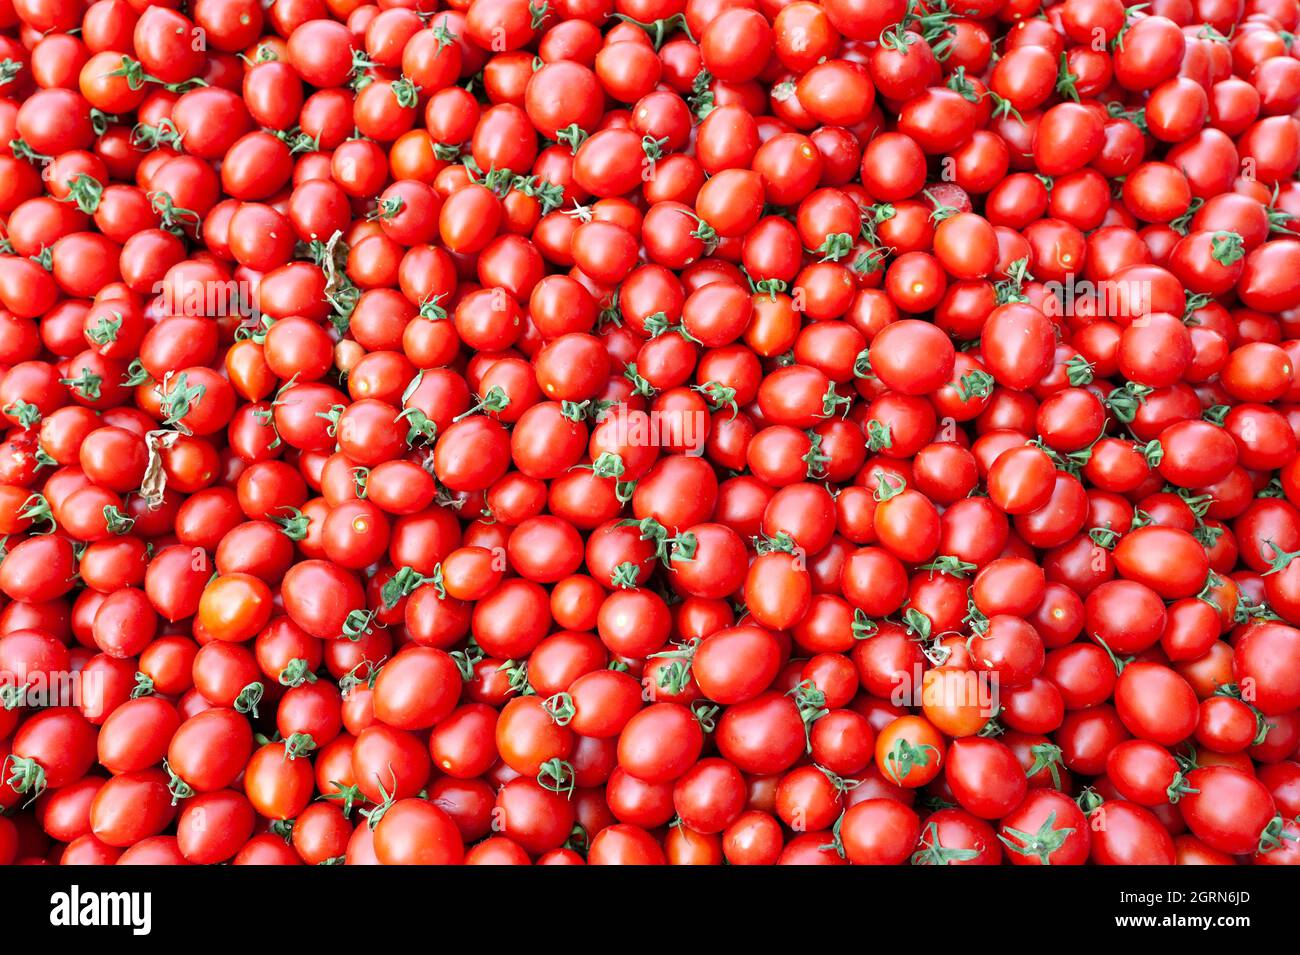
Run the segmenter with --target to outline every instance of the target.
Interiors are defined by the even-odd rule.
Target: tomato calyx
[[[536,694],[536,690],[530,684],[528,678],[528,665],[526,660],[522,661],[507,660],[497,667],[497,671],[506,674],[509,688],[520,695],[527,696]]]
[[[568,692],[559,692],[545,699],[542,703],[542,708],[557,726],[566,726],[573,718],[576,713],[573,697]]]
[[[705,701],[698,701],[690,707],[692,714],[705,734],[711,734],[716,728],[716,718],[721,709],[718,705],[709,703]]]
[[[473,680],[477,664],[483,660],[486,656],[483,650],[471,637],[466,647],[461,650],[452,651],[449,655],[457,667],[463,682],[469,682]]]
[[[962,623],[969,626],[973,634],[978,633],[982,634],[986,632],[988,628],[988,618],[976,605],[973,599],[968,598],[967,612],[963,619]]]
[[[366,215],[367,221],[378,221],[394,219],[405,207],[405,200],[400,196],[381,197],[377,200],[375,208]]]
[[[77,376],[68,378],[60,378],[59,383],[65,385],[75,394],[88,401],[99,401],[102,395],[102,376],[93,373],[90,369],[83,367]]]
[[[819,850],[824,851],[834,851],[841,859],[846,858],[846,854],[841,835],[844,816],[847,810],[842,810],[832,825],[831,829],[832,841],[818,846]]]
[[[851,628],[851,632],[855,640],[862,640],[870,638],[878,633],[880,627],[860,608],[855,608]]]
[[[1054,790],[1061,790],[1061,779],[1060,770],[1064,765],[1062,751],[1060,747],[1050,743],[1041,743],[1030,747],[1030,753],[1035,758],[1026,772],[1027,777],[1032,778],[1042,771],[1046,770],[1052,778]]]
[[[872,370],[869,347],[864,347],[855,357],[853,368],[854,377],[861,379],[871,379],[876,377]]]
[[[118,68],[103,75],[110,77],[120,77],[125,79],[128,89],[135,91],[142,89],[146,83],[154,84],[170,92],[182,93],[192,89],[208,87],[208,83],[198,76],[179,82],[169,83],[144,71],[143,63],[124,55]]]
[[[957,391],[963,403],[969,403],[971,399],[982,399],[992,394],[996,381],[992,375],[985,371],[977,369],[963,375],[957,382]]]
[[[408,566],[400,567],[381,589],[381,599],[385,610],[393,610],[404,599],[412,594],[422,586],[427,584],[432,586],[440,600],[447,598],[441,563],[435,565],[433,575],[425,576]]]
[[[1180,235],[1186,236],[1190,229],[1190,225],[1195,215],[1204,204],[1204,200],[1199,197],[1194,197],[1189,204],[1187,211],[1173,220],[1169,224],[1170,228]],[[1212,299],[1206,294],[1198,307],[1202,307]],[[1189,289],[1186,294],[1190,296],[1192,294]]]
[[[672,660],[670,664],[662,669],[658,674],[657,685],[675,696],[682,694],[690,684],[692,663],[700,642],[699,638],[693,638],[684,644],[673,644],[677,649],[649,654],[650,658]]]
[[[418,105],[421,88],[403,75],[389,87],[399,107],[406,109],[413,109]]]
[[[293,733],[283,741],[284,749],[284,760],[291,761],[309,754],[317,749],[317,743],[311,735],[306,733]]]
[[[103,185],[94,177],[84,173],[78,173],[69,185],[69,194],[58,201],[74,203],[79,210],[87,215],[94,215],[100,204],[103,192]]]
[[[959,557],[948,555],[941,555],[937,558],[924,564],[919,565],[918,569],[930,571],[929,578],[933,579],[935,573],[946,575],[961,579],[965,579],[969,573],[974,572],[977,568],[976,564],[961,560]]]
[[[1075,355],[1065,363],[1067,379],[1072,387],[1081,387],[1091,383],[1095,377],[1095,365],[1081,355]]]
[[[1297,235],[1298,233],[1288,227],[1289,223],[1296,221],[1296,216],[1270,205],[1266,211],[1270,234],[1276,233],[1287,235]],[[1274,198],[1275,200],[1279,186],[1274,186]]]
[[[115,505],[107,505],[102,510],[102,515],[105,521],[106,529],[112,534],[120,536],[129,533],[135,525],[135,519],[124,514]]]
[[[9,140],[8,145],[14,157],[20,159],[24,159],[44,167],[53,161],[53,157],[36,152],[22,137]]]
[[[1270,730],[1275,726],[1243,693],[1240,685],[1236,683],[1220,684],[1215,690],[1214,696],[1232,699],[1241,702],[1249,708],[1256,721],[1256,733],[1250,744],[1254,746],[1262,745],[1266,739]]]
[[[579,148],[589,137],[588,133],[575,123],[557,130],[556,137],[557,144],[568,146],[572,154],[576,155]]]
[[[822,451],[823,436],[810,428],[805,434],[809,440],[810,444],[809,450],[800,459],[806,463],[805,473],[807,477],[814,480],[823,478],[826,473],[825,466],[832,459]]]
[[[21,399],[17,399],[3,408],[3,414],[25,429],[30,429],[40,422],[42,417],[40,410],[37,406]]]
[[[1089,537],[1095,545],[1106,550],[1113,550],[1119,540],[1121,535],[1111,527],[1109,520],[1105,526],[1091,528],[1088,532]]]
[[[1027,302],[1028,298],[1023,291],[1023,287],[1026,282],[1034,280],[1028,270],[1029,258],[1021,258],[1010,263],[1006,270],[1006,278],[995,282],[994,286],[996,303],[1000,305],[1008,304],[1014,302]]]
[[[351,59],[350,78],[347,85],[358,92],[375,81],[374,71],[377,66],[364,52],[353,49]]]
[[[22,685],[8,682],[0,688],[0,706],[3,710],[11,712],[17,708],[24,705],[27,691],[32,685],[34,681],[30,680]]]
[[[696,391],[704,396],[710,410],[717,412],[727,408],[731,409],[731,420],[735,420],[739,412],[738,404],[735,397],[737,389],[722,384],[716,381],[711,380],[701,385],[692,386],[692,390]]]
[[[1030,832],[1004,825],[998,835],[999,841],[1011,851],[1019,855],[1036,857],[1042,865],[1051,865],[1050,856],[1063,846],[1067,839],[1076,831],[1071,827],[1056,828],[1056,811],[1051,811],[1037,831]]]
[[[271,134],[284,143],[288,147],[290,155],[320,151],[320,134],[314,137],[310,136],[299,127],[295,126],[287,130],[272,131]]]
[[[309,661],[304,658],[293,658],[280,672],[277,677],[277,681],[280,685],[291,688],[310,683],[315,683],[317,679],[316,675],[310,668]]]
[[[990,90],[987,95],[994,105],[991,115],[992,119],[1013,118],[1022,126],[1026,125],[1024,118],[1011,100],[1000,95]]]
[[[1042,438],[1038,438],[1028,444],[1037,448],[1045,453],[1057,469],[1077,477],[1091,458],[1093,452],[1091,446],[1062,454],[1046,443]],[[1097,441],[1102,440],[1099,434]]]
[[[885,767],[887,775],[900,785],[904,783],[914,768],[924,768],[930,765],[931,759],[938,756],[938,750],[931,744],[916,745],[903,736],[899,736],[886,754]]]
[[[787,693],[795,703],[804,726],[807,753],[812,751],[811,732],[813,724],[831,712],[827,706],[825,693],[811,680],[803,680]]]
[[[1133,15],[1149,7],[1149,3],[1143,2],[1123,8],[1124,22],[1111,43],[1111,50],[1122,50],[1124,46],[1124,37],[1133,24]]]
[[[804,553],[792,536],[787,531],[780,531],[771,536],[762,534],[754,538],[755,552],[760,556],[768,553],[781,552],[788,553],[797,557],[802,560],[804,557]]]
[[[656,51],[660,49],[669,35],[678,30],[684,33],[689,40],[696,43],[696,39],[692,34],[683,13],[677,13],[668,17],[649,22],[640,21],[626,14],[614,13],[614,17],[623,22],[629,23],[642,29],[649,36]]]
[[[430,445],[436,440],[438,432],[437,425],[419,408],[412,406],[404,409],[397,417],[395,421],[405,420],[408,425],[408,430],[405,440],[407,447],[413,448],[420,445]]]
[[[362,817],[366,819],[369,830],[374,830],[387,812],[396,802],[395,794],[398,790],[396,776],[390,765],[389,770],[393,787],[393,794],[389,792],[382,782],[377,777],[375,781],[382,797],[381,802],[372,808],[359,810]]]
[[[341,804],[341,809],[345,818],[350,818],[353,809],[358,802],[366,802],[365,797],[359,786],[355,784],[345,785],[337,780],[330,780],[330,784],[335,788],[335,792],[323,794],[320,798],[324,800],[338,800]]]
[[[633,385],[633,394],[651,398],[658,392],[651,383],[639,374],[636,363],[632,362],[625,366],[623,377]]]
[[[1081,101],[1077,86],[1080,77],[1070,70],[1067,54],[1063,50],[1059,56],[1059,62],[1058,75],[1055,87],[1056,92],[1063,97],[1067,97],[1077,103]]]
[[[842,777],[823,765],[814,762],[813,766],[826,777],[838,794],[843,794],[858,788],[863,783],[859,779]]]
[[[346,699],[353,690],[364,682],[369,688],[373,688],[375,682],[382,667],[379,663],[375,663],[368,660],[363,660],[355,666],[340,678],[338,684],[341,696]],[[364,679],[359,675],[364,667],[367,675]]]
[[[852,397],[844,395],[839,395],[836,390],[835,381],[829,381],[825,392],[822,397],[822,404],[821,417],[830,418],[839,413],[842,418],[846,418],[852,406]]]
[[[1293,560],[1300,556],[1300,551],[1292,552],[1286,551],[1271,539],[1263,542],[1272,550],[1273,555],[1269,562],[1269,569],[1265,571],[1262,576],[1269,576],[1285,570]]]
[[[258,681],[254,681],[245,686],[240,692],[232,704],[234,709],[241,714],[251,714],[254,719],[258,717],[258,705],[262,700],[265,690],[264,685]]]
[[[897,496],[907,489],[907,481],[902,477],[882,470],[878,477],[878,483],[873,495],[876,502],[883,503]]]
[[[651,339],[655,339],[668,332],[676,332],[686,341],[700,344],[699,339],[692,335],[685,325],[684,321],[673,324],[669,322],[665,313],[660,310],[646,318],[644,322],[644,326]]]
[[[662,562],[665,567],[671,569],[672,560],[692,560],[697,547],[697,540],[694,534],[688,532],[677,536],[672,536],[665,527],[651,516],[640,520],[631,518],[620,520],[616,526],[621,527],[635,527],[639,529],[641,540],[651,542],[654,547],[654,556]]]
[[[880,271],[885,268],[887,258],[890,250],[877,246],[874,246],[860,250],[848,268],[857,276],[864,277]]]
[[[564,199],[564,192],[563,187],[536,175],[526,177],[520,176],[515,179],[512,188],[526,196],[537,199],[541,207],[541,214],[544,216],[561,207]]]
[[[932,209],[929,215],[930,221],[937,224],[958,214],[959,210],[953,206],[945,204],[928,189],[924,189],[921,194],[931,203]]]
[[[168,761],[163,759],[163,769],[169,776],[168,790],[172,797],[171,806],[176,806],[181,800],[191,798],[196,794],[194,788],[182,778],[172,769]]]
[[[816,250],[811,250],[811,254],[821,256],[819,261],[823,262],[832,261],[838,261],[851,253],[854,247],[855,238],[850,233],[830,233]]]
[[[611,479],[621,478],[625,471],[625,465],[621,456],[616,452],[604,451],[590,463],[574,465],[574,468],[580,469],[591,470],[596,477]],[[650,525],[643,526],[639,524],[645,532]],[[634,520],[631,524],[638,524]],[[651,539],[645,537],[641,539]]]
[[[692,114],[697,120],[702,121],[716,108],[716,100],[712,88],[714,77],[707,69],[701,69],[693,79],[691,92],[687,99],[688,105]]]
[[[1177,804],[1183,796],[1198,793],[1199,790],[1189,785],[1186,778],[1186,771],[1180,769],[1175,774],[1170,784],[1166,789],[1167,798],[1171,804]]]
[[[539,785],[549,791],[565,795],[566,799],[571,799],[576,786],[576,774],[573,765],[556,757],[542,763],[536,778]]]
[[[198,213],[192,210],[176,206],[171,195],[165,191],[157,190],[149,194],[151,209],[161,218],[159,228],[178,236],[197,231],[200,221]]]
[[[1266,825],[1260,833],[1257,851],[1262,855],[1282,848],[1286,842],[1300,840],[1300,835],[1292,828],[1288,828],[1288,820],[1279,812]]]
[[[969,848],[945,847],[941,844],[937,823],[928,822],[918,843],[918,849],[910,856],[910,864],[915,865],[945,865],[973,860],[979,856],[979,850]]]
[[[1092,785],[1083,788],[1074,801],[1085,816],[1089,816],[1104,805],[1105,800]]]
[[[346,409],[346,406],[342,404],[335,404],[325,411],[316,412],[314,416],[322,419],[328,422],[326,430],[327,435],[331,437],[336,437],[338,428],[342,415]]]
[[[24,63],[8,58],[4,58],[0,63],[0,86],[6,85],[12,82],[20,74],[24,67]]]
[[[652,169],[654,163],[662,157],[664,153],[664,147],[669,141],[669,137],[662,137],[657,139],[649,135],[644,135],[641,142],[641,147],[647,162]]]
[[[1247,594],[1243,592],[1239,594],[1236,609],[1234,613],[1234,624],[1244,624],[1253,620],[1274,621],[1281,619],[1268,605],[1266,601],[1261,598],[1260,603],[1254,603]]]
[[[1121,423],[1130,424],[1134,419],[1140,406],[1144,405],[1148,396],[1153,392],[1152,388],[1130,381],[1112,390],[1103,401]]]
[[[112,311],[112,317],[102,315],[93,327],[86,330],[85,335],[92,343],[101,346],[106,346],[116,341],[120,332],[123,320],[122,312]]]
[[[355,642],[371,630],[377,613],[373,610],[362,610],[358,609],[350,612],[344,620],[341,636],[346,639]]]
[[[615,566],[611,572],[610,579],[611,586],[616,589],[635,589],[639,586],[640,566],[630,561],[624,561]]]
[[[1235,232],[1227,231],[1220,231],[1214,233],[1211,239],[1212,248],[1211,255],[1214,260],[1225,266],[1229,266],[1244,258],[1246,251],[1241,235]]]
[[[303,540],[307,536],[310,520],[300,509],[288,506],[282,506],[276,510],[285,512],[283,516],[269,516],[270,521],[279,526],[280,532],[293,541]]]
[[[575,822],[573,828],[565,842],[563,843],[562,848],[571,850],[585,858],[590,844],[590,838],[586,828],[580,822]]]
[[[18,517],[33,524],[48,523],[49,527],[42,531],[33,532],[39,535],[53,533],[57,528],[57,523],[48,500],[41,493],[33,493],[25,500],[18,513]]]

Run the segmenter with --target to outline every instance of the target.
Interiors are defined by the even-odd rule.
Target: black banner
[[[772,945],[771,930],[786,925],[806,940],[861,937],[863,930],[903,930],[917,940],[974,932],[1026,939],[1036,929],[1073,940],[1133,933],[1198,933],[1217,944],[1259,929],[1283,933],[1293,925],[1296,884],[1279,871],[1258,868],[1034,869],[1025,867],[820,870],[798,868],[638,869],[599,872],[579,866],[546,872],[477,868],[413,871],[335,867],[281,869],[227,868],[11,868],[0,870],[6,925],[27,943],[94,936],[133,947],[198,943],[208,949],[266,938],[349,947],[373,934],[376,945],[402,931],[421,931],[426,939],[484,932],[482,940],[518,940],[533,948],[600,928],[678,937],[689,928],[692,947],[713,939],[733,945],[739,934]]]

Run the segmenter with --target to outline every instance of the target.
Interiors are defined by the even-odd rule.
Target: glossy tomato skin
[[[1192,832],[1212,848],[1232,854],[1254,851],[1259,845],[1260,834],[1275,811],[1272,798],[1267,789],[1253,777],[1227,766],[1213,766],[1188,773],[1188,785],[1199,791],[1188,796],[1186,805],[1180,799],[1180,812]]]
[[[382,865],[442,865],[457,864],[465,857],[462,839],[450,817],[436,806],[421,800],[400,800],[393,804],[375,829],[375,854]]]
[[[1119,801],[1104,804],[1093,812],[1103,814],[1104,826],[1099,825],[1094,829],[1090,848],[1091,858],[1100,865],[1170,865],[1175,863],[1176,857],[1174,842],[1168,831],[1152,811],[1128,802]]]

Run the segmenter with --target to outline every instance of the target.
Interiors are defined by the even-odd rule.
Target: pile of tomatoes
[[[1300,861],[1300,114],[1300,2],[1291,0],[753,0],[0,0],[0,844],[0,863],[477,864],[1291,864]]]

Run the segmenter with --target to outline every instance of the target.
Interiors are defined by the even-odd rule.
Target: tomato
[[[382,865],[444,865],[460,863],[464,857],[463,841],[452,820],[445,812],[427,801],[416,799],[400,799],[387,808],[374,831],[374,853]]]
[[[156,837],[171,823],[175,813],[168,790],[166,773],[155,769],[147,769],[117,776],[107,782],[99,789],[90,808],[90,825],[94,838],[109,846],[122,848],[131,847],[131,851],[140,853],[151,837]]]
[[[872,865],[898,865],[909,857],[920,834],[919,820],[911,809],[892,799],[867,799],[848,808],[840,822],[839,836],[842,841],[844,854],[853,864]]]
[[[1176,857],[1174,841],[1160,820],[1152,811],[1125,801],[1106,802],[1094,811],[1097,820],[1090,846],[1091,858],[1100,865],[1173,865]]]
[[[1081,865],[1088,857],[1091,841],[1088,820],[1069,797],[1050,789],[1035,789],[1030,791],[1023,801],[1002,819],[999,835],[1007,852],[1007,859],[1017,865]]]
[[[455,708],[460,692],[459,674],[452,659],[441,650],[428,647],[411,647],[398,655],[382,669],[374,684],[374,704],[376,717],[388,725],[403,729],[418,729],[438,723]]]
[[[1189,772],[1186,785],[1197,790],[1180,800],[1179,807],[1183,818],[1194,834],[1212,848],[1232,854],[1251,852],[1260,848],[1260,835],[1274,813],[1273,801],[1267,789],[1253,777],[1227,766],[1211,766]]]
[[[224,789],[194,797],[182,804],[177,825],[177,843],[180,853],[193,864],[214,864],[229,860],[247,843],[253,832],[256,818],[252,807],[246,798],[231,790]]]
[[[115,709],[102,724],[97,741],[98,761],[116,775],[149,768],[159,763],[166,753],[172,738],[181,725],[180,717],[172,705],[159,697],[144,697],[128,701]]]
[[[875,760],[885,778],[898,785],[913,788],[924,786],[937,777],[943,767],[946,747],[942,735],[922,717],[904,716],[889,724],[877,735]]]
[[[210,792],[226,788],[240,775],[252,750],[252,734],[245,719],[232,709],[218,707],[197,712],[184,721],[171,738],[167,751],[167,762],[174,792]]]

